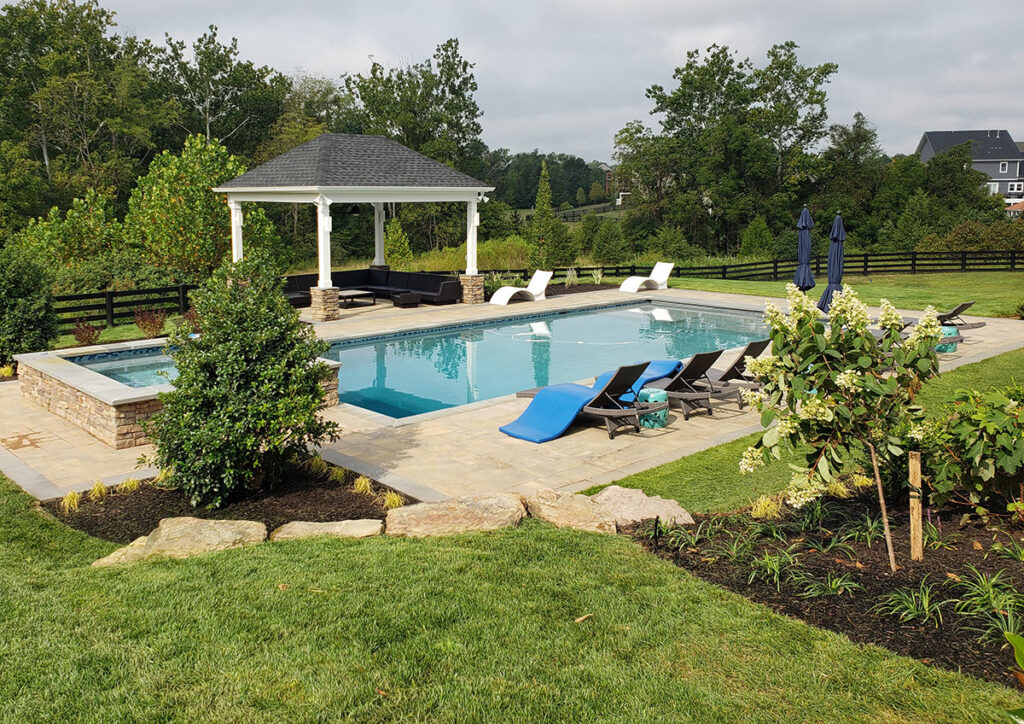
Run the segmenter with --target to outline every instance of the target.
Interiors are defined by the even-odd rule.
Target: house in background
[[[1024,200],[1024,152],[1018,144],[1014,142],[1007,130],[970,130],[966,131],[933,131],[924,133],[916,151],[922,162],[927,162],[930,158],[955,146],[970,142],[973,168],[988,175],[991,180],[986,184],[991,194],[1002,194],[1007,204],[1013,204]]]

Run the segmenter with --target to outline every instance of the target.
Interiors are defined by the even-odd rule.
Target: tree
[[[42,178],[37,172],[37,165],[30,156],[27,143],[2,140],[0,144],[0,233],[16,231],[25,225],[34,215],[40,211],[39,202],[45,191],[45,184]],[[0,247],[6,240],[0,235]]]
[[[305,325],[282,293],[283,282],[277,265],[257,253],[242,261],[221,267],[191,298],[202,327],[201,335],[192,335],[190,325],[181,325],[171,334],[167,348],[178,371],[171,391],[159,394],[163,408],[144,427],[157,448],[152,462],[170,473],[166,483],[183,490],[193,506],[219,507],[233,494],[247,489],[271,487],[289,462],[307,456],[309,448],[337,438],[338,424],[323,420],[318,413],[324,398],[323,384],[334,372],[319,359],[330,346]]]
[[[605,189],[605,184],[600,181],[594,181],[591,185],[588,194],[589,201],[593,203],[602,201],[606,198]]]
[[[591,254],[593,249],[595,239],[598,232],[602,225],[602,218],[593,213],[588,213],[583,215],[580,221],[575,227],[573,231],[574,239],[574,244],[579,254],[586,256]]]
[[[600,264],[618,264],[624,261],[629,254],[620,224],[613,220],[606,220],[601,225],[594,240],[592,254],[595,261]]]
[[[577,206],[581,206],[585,205],[586,201],[586,193],[582,187],[578,187],[575,198],[576,204]]]
[[[480,215],[480,224],[478,228],[478,234],[481,241],[508,237],[518,232],[516,221],[519,217],[509,205],[493,199],[488,202],[478,206]]]
[[[542,161],[533,217],[529,227],[529,238],[535,249],[532,264],[535,268],[551,268],[570,265],[575,261],[576,251],[564,224],[554,216],[551,200],[551,192],[546,162]]]
[[[186,53],[186,44],[166,35],[166,47],[159,52],[156,63],[168,94],[180,104],[183,110],[181,128],[188,134],[202,134],[208,142],[217,138],[235,152],[250,156],[266,136],[271,125],[280,116],[290,83],[287,78],[266,66],[258,67],[248,61],[239,60],[237,38],[232,38],[229,45],[219,42],[217,26],[210,25],[208,30],[191,44],[191,54]]]
[[[129,201],[129,209],[124,221],[126,237],[155,266],[176,272],[183,280],[199,281],[207,277],[223,260],[230,244],[230,214],[224,198],[211,192],[212,188],[244,172],[245,166],[223,146],[200,135],[188,137],[180,156],[163,151],[152,163],[148,174],[140,179]],[[262,209],[247,209],[243,236],[247,248],[260,248],[270,255],[283,253]]]
[[[402,270],[409,268],[413,260],[413,255],[410,249],[408,237],[403,230],[401,223],[397,217],[392,217],[386,227],[384,241],[384,254],[385,260],[391,268]]]
[[[14,354],[45,350],[58,335],[58,321],[49,287],[49,280],[44,266],[28,255],[13,247],[0,248],[0,364],[8,364]]]
[[[744,256],[772,256],[775,249],[775,239],[768,226],[763,216],[759,215],[742,231],[739,253]]]

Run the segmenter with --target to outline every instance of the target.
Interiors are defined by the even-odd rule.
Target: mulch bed
[[[1024,563],[991,554],[994,534],[1005,544],[1010,539],[979,524],[958,528],[959,513],[949,512],[941,516],[943,535],[954,547],[950,549],[925,547],[923,562],[911,562],[909,548],[909,515],[890,503],[890,522],[898,570],[894,575],[890,570],[884,538],[873,542],[870,547],[861,542],[845,541],[855,551],[852,559],[844,553],[822,553],[805,549],[809,537],[827,541],[840,526],[837,516],[826,518],[822,533],[789,532],[787,542],[762,540],[754,549],[754,557],[766,550],[784,549],[793,543],[800,547],[800,570],[816,578],[845,574],[865,589],[851,593],[802,599],[797,582],[783,582],[779,592],[770,581],[747,582],[752,570],[748,562],[734,562],[722,556],[720,546],[731,541],[731,534],[748,532],[750,522],[731,517],[712,542],[673,551],[663,535],[655,546],[651,524],[633,531],[634,537],[649,550],[709,582],[717,584],[780,613],[841,634],[858,643],[873,644],[929,664],[1012,686],[1019,686],[1008,672],[1014,661],[1011,648],[977,641],[978,633],[968,629],[977,622],[954,612],[952,603],[942,609],[942,624],[901,623],[898,618],[870,610],[880,597],[899,588],[917,589],[923,578],[934,585],[933,594],[942,599],[958,598],[959,593],[952,585],[955,576],[966,577],[969,564],[985,574],[1003,571],[1002,577],[1018,591],[1024,591]],[[846,501],[834,507],[836,514],[851,513],[859,517],[866,510],[878,516],[877,501],[862,498],[857,502]],[[716,516],[694,516],[698,524]],[[932,512],[932,522],[941,519]],[[1021,530],[1012,531],[1019,540]]]
[[[553,282],[547,286],[545,294],[547,297],[586,292],[609,290],[614,290],[618,288],[618,285],[577,284],[569,287],[565,287],[564,283]]]
[[[146,483],[133,492],[118,492],[114,488],[106,498],[96,501],[90,499],[88,493],[83,493],[78,511],[63,513],[58,499],[42,502],[45,509],[66,524],[94,536],[119,543],[128,543],[140,536],[151,534],[162,518],[182,516],[216,519],[238,519],[262,521],[270,532],[289,521],[325,522],[354,519],[385,519],[386,513],[378,497],[355,492],[351,485],[357,474],[347,471],[343,483],[330,481],[326,475],[315,475],[301,468],[295,468],[282,481],[270,491],[256,490],[247,492],[216,510],[193,509],[182,492]],[[375,483],[374,490],[381,493],[384,489]],[[406,503],[417,502],[406,497]]]

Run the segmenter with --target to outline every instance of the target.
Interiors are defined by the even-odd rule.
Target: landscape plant
[[[923,383],[938,372],[934,346],[941,332],[934,308],[928,308],[906,339],[901,338],[902,318],[888,300],[882,300],[879,324],[883,332],[879,339],[870,333],[868,309],[848,285],[835,295],[826,324],[813,300],[790,283],[786,288],[790,314],[784,314],[773,302],[766,302],[765,319],[772,342],[772,355],[747,362],[748,368],[763,385],[760,391],[744,391],[744,399],[761,413],[761,425],[767,428],[757,443],[747,449],[740,462],[741,472],[751,472],[771,460],[802,450],[803,464],[796,464],[786,495],[787,504],[798,509],[826,494],[846,466],[858,469],[869,461],[876,478],[884,526],[888,529],[880,466],[891,475],[895,459],[905,453],[909,434],[923,425],[924,410],[913,402]],[[890,545],[890,566],[896,568]]]
[[[290,462],[307,456],[309,448],[335,439],[339,427],[317,414],[324,400],[323,383],[334,373],[319,358],[330,346],[302,322],[283,294],[278,268],[256,253],[242,261],[223,266],[190,297],[203,322],[202,335],[192,335],[187,326],[180,326],[170,335],[167,349],[178,371],[171,391],[159,395],[164,408],[144,425],[157,450],[149,462],[168,472],[165,484],[184,490],[193,505],[220,506],[234,491],[272,486]]]
[[[84,346],[90,346],[96,344],[104,327],[103,325],[94,325],[81,318],[79,318],[72,329],[72,335],[78,344]]]
[[[399,270],[409,269],[413,260],[413,255],[409,243],[409,239],[404,231],[400,220],[396,217],[392,217],[388,222],[385,230],[384,243],[384,250],[385,260],[391,268]]]
[[[9,363],[15,354],[44,350],[58,337],[58,319],[55,311],[53,298],[49,288],[50,280],[45,269],[30,256],[13,247],[2,247],[0,251],[0,364]]]
[[[167,318],[167,314],[166,310],[156,309],[140,309],[135,311],[134,316],[134,321],[136,325],[147,339],[152,339],[160,336]]]

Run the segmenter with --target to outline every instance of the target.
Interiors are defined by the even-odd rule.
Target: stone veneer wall
[[[63,418],[115,449],[122,449],[147,444],[147,440],[139,421],[147,419],[163,407],[158,399],[137,401],[115,406],[101,401],[55,378],[26,365],[19,365],[18,373],[20,390],[23,396],[50,412]],[[324,407],[336,406],[338,402],[338,377],[335,373],[322,383],[325,394]]]
[[[333,287],[325,288],[313,287],[310,289],[311,299],[311,308],[312,318],[314,322],[319,322],[336,320],[340,317],[339,298],[339,287]]]
[[[146,400],[114,406],[101,401],[29,366],[23,364],[19,366],[19,383],[22,395],[50,412],[67,420],[112,447],[120,449],[141,445],[148,442],[139,422],[148,418],[162,407],[158,400]]]
[[[466,304],[482,304],[485,300],[485,292],[484,279],[483,275],[461,275],[460,280],[462,288],[462,301]]]

